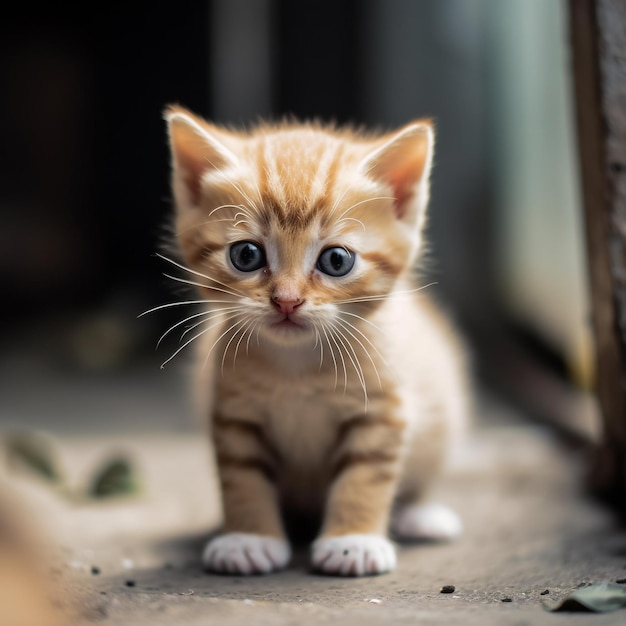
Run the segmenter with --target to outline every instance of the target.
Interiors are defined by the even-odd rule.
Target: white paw
[[[431,503],[422,505],[415,505],[399,508],[395,513],[392,519],[391,528],[393,535],[399,538],[407,540],[449,540],[457,537],[462,533],[463,527],[459,516],[452,510],[442,505]]]
[[[278,538],[245,533],[229,533],[217,537],[209,541],[205,548],[202,559],[205,569],[216,573],[245,575],[270,573],[285,568],[291,557],[291,551],[288,543],[284,540]]]
[[[315,570],[328,574],[347,576],[359,576],[385,573],[394,569],[396,565],[396,555],[394,547],[390,541],[383,536],[372,534],[353,534],[341,536],[317,539],[312,546],[312,563]]]

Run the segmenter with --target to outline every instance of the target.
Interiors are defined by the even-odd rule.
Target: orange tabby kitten
[[[194,317],[199,358],[197,386],[204,398],[203,411],[210,417],[222,490],[224,533],[209,542],[203,556],[206,568],[217,573],[261,574],[286,567],[291,554],[284,521],[289,512],[310,520],[321,514],[321,526],[310,557],[316,571],[339,575],[377,574],[394,569],[397,557],[387,532],[404,539],[451,538],[461,531],[461,522],[451,510],[422,500],[466,420],[466,383],[460,348],[455,335],[435,306],[416,289],[412,272],[421,251],[433,150],[433,130],[430,121],[417,121],[387,136],[371,137],[309,124],[281,124],[239,133],[214,126],[175,105],[166,111],[171,144],[178,247],[206,308]]]

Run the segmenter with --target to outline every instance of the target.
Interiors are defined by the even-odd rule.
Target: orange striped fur
[[[198,357],[196,381],[200,410],[211,423],[221,481],[224,511],[224,531],[285,539],[285,511],[320,517],[320,538],[386,534],[395,502],[418,502],[437,475],[466,423],[466,382],[461,347],[451,326],[415,282],[413,271],[421,253],[433,149],[433,129],[430,121],[417,121],[389,135],[373,136],[311,124],[262,125],[245,133],[215,127],[177,105],[166,110],[172,153],[172,185],[176,206],[176,234],[179,251],[208,313],[205,322],[193,330]],[[229,257],[232,244],[250,241],[266,253],[263,266],[249,273],[235,269]],[[333,277],[320,270],[318,259],[325,248],[344,248],[356,262],[346,276]],[[245,568],[214,559],[211,569],[249,573]],[[288,316],[280,307],[298,306]]]

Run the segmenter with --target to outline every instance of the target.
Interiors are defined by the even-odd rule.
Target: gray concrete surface
[[[480,402],[482,418],[465,452],[442,481],[435,497],[460,512],[467,528],[463,537],[454,543],[400,546],[398,570],[386,576],[360,579],[327,578],[309,573],[306,550],[299,551],[289,571],[265,577],[246,578],[208,575],[200,570],[200,550],[210,531],[220,520],[212,461],[203,435],[193,431],[186,416],[164,415],[182,404],[182,390],[177,378],[169,385],[160,384],[161,371],[146,375],[127,374],[122,383],[84,385],[72,396],[72,382],[59,380],[20,400],[15,390],[2,397],[12,400],[1,408],[0,429],[8,432],[17,424],[45,428],[56,435],[57,456],[67,479],[64,491],[54,490],[26,472],[2,470],[49,539],[53,573],[68,598],[78,607],[79,623],[112,626],[295,624],[302,626],[330,621],[346,624],[466,624],[470,625],[575,624],[626,624],[626,610],[604,615],[547,613],[541,602],[555,602],[577,586],[601,580],[615,581],[626,576],[626,535],[608,512],[581,494],[584,457],[555,440],[548,430],[523,422],[508,406],[495,402]],[[121,451],[135,461],[143,486],[139,495],[94,503],[81,497],[89,478],[108,457]],[[89,416],[106,414],[107,409],[118,411],[110,422],[92,423]],[[454,594],[440,594],[441,586],[455,584]],[[55,410],[47,392],[66,404]],[[45,422],[51,410],[59,419]],[[71,413],[64,422],[63,409]]]

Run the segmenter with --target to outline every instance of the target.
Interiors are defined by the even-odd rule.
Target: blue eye
[[[353,269],[356,256],[352,253],[342,247],[332,247],[324,250],[320,255],[317,262],[317,268],[322,272],[333,277],[339,277],[347,275]]]
[[[243,242],[237,242],[231,245],[229,252],[231,262],[235,268],[243,272],[251,272],[263,268],[266,264],[265,254],[262,248],[254,243],[245,241]]]

